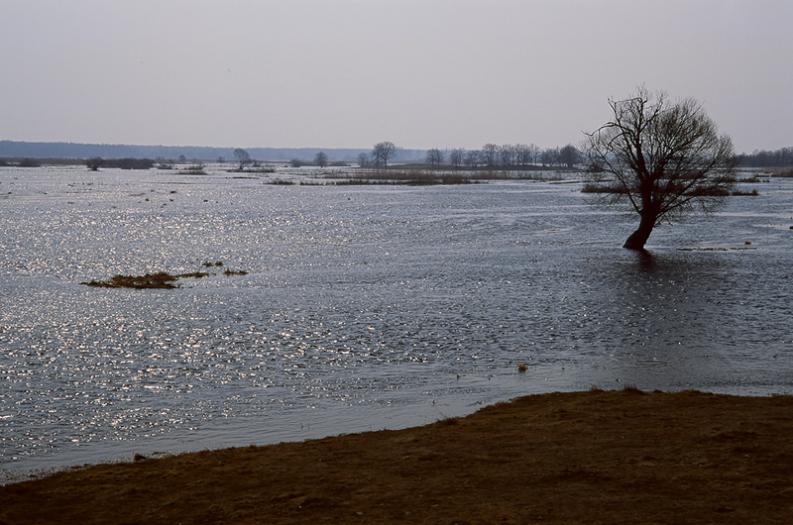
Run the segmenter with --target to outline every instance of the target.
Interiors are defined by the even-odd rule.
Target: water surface
[[[793,343],[790,269],[793,265],[793,181],[777,180],[755,186],[762,196],[733,198],[716,215],[658,229],[650,239],[651,260],[619,248],[636,223],[634,215],[588,205],[577,184],[522,181],[456,186],[278,186],[265,183],[273,176],[240,179],[222,171],[199,177],[155,170],[131,172],[46,167],[38,169],[0,168],[0,468],[7,476],[36,469],[130,457],[133,452],[173,451],[307,438],[343,432],[412,425],[472,411],[484,404],[528,393],[632,385],[650,389],[699,389],[747,394],[788,393],[793,389]],[[178,290],[107,290],[80,286],[80,281],[156,271],[185,272],[200,270],[204,261],[217,261],[249,275],[184,281]],[[516,373],[518,362],[528,363],[527,374]]]

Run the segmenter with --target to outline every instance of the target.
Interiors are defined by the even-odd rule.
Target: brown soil
[[[102,465],[60,473],[44,479],[0,487],[0,523],[158,524],[405,523],[459,524],[468,523],[609,524],[792,523],[793,515],[793,397],[745,398],[691,392],[646,394],[630,391],[536,395],[488,408],[466,418],[452,419],[413,429],[355,434],[306,442],[195,453],[123,464]]]

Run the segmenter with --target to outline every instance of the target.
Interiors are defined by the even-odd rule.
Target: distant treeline
[[[793,147],[786,147],[775,150],[757,150],[750,154],[742,154],[737,156],[740,165],[750,167],[788,167],[793,166]]]
[[[38,165],[40,160],[45,160],[49,163],[68,163],[72,160],[103,158],[103,167],[124,167],[109,163],[112,158],[122,163],[132,159],[141,159],[154,164],[150,159],[160,162],[235,162],[235,148],[188,146],[154,146],[87,144],[52,142],[25,142],[0,140],[0,165],[14,165],[27,166]],[[406,163],[422,163],[473,168],[518,168],[536,166],[548,166],[571,167],[585,161],[581,153],[572,145],[556,148],[540,148],[533,144],[487,144],[478,149],[409,149],[396,147],[387,157],[387,162]],[[321,153],[326,159],[327,165],[349,162],[371,165],[381,163],[371,149],[315,148],[247,148],[251,160],[313,164]],[[793,167],[793,146],[775,150],[761,150],[736,156],[741,166],[751,167]]]
[[[191,146],[133,145],[92,144],[53,142],[27,142],[0,140],[0,158],[71,159],[84,159],[100,157],[104,159],[139,158],[213,162],[225,160],[234,160],[234,148]],[[318,153],[323,152],[327,155],[330,161],[356,161],[360,153],[370,151],[366,149],[327,148],[245,148],[253,160],[287,162],[293,159],[309,162],[313,161]],[[395,153],[394,160],[403,161],[412,161],[424,158],[425,150],[407,149],[399,148]]]
[[[449,166],[453,168],[482,169],[530,170],[550,167],[565,168],[572,168],[581,164],[585,161],[584,154],[571,144],[562,147],[540,148],[534,144],[510,144],[498,145],[490,143],[479,149],[469,149],[457,148],[449,150],[443,150],[435,148],[427,150],[425,160],[426,165],[433,167],[440,167]]]

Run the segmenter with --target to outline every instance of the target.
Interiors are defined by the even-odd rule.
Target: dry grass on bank
[[[112,524],[153,523],[161,524],[404,523],[460,524],[499,523],[577,524],[694,523],[744,524],[791,523],[793,512],[793,397],[736,397],[689,392],[672,394],[598,391],[532,396],[484,409],[474,415],[411,429],[357,434],[306,442],[205,452],[123,464],[104,465],[60,473],[47,478],[0,488],[0,524]]]

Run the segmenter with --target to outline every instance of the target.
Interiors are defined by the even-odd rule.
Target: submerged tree
[[[726,177],[734,168],[735,164],[731,139],[725,135],[718,135],[716,125],[705,113],[700,103],[692,99],[670,102],[664,93],[652,95],[644,88],[639,88],[632,98],[618,101],[608,100],[614,118],[589,135],[588,158],[591,165],[599,167],[602,171],[598,174],[599,186],[597,191],[606,195],[607,202],[614,203],[627,200],[640,217],[639,228],[625,241],[624,248],[642,251],[655,225],[695,210],[711,211],[728,195],[731,177]],[[613,177],[613,181],[603,181],[603,174]]]

